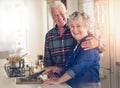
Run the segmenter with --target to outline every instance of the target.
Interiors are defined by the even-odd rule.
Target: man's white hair
[[[59,7],[63,8],[64,12],[67,12],[67,10],[64,4],[60,1],[55,1],[50,5],[50,12],[52,16],[52,11],[51,10],[54,8]]]

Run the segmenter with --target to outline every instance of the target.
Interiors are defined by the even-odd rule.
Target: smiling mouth
[[[60,20],[59,18],[59,22],[65,22],[65,18],[61,18]]]
[[[81,33],[74,33],[75,35],[79,35]]]
[[[65,22],[64,21],[64,19],[58,21],[61,23]]]

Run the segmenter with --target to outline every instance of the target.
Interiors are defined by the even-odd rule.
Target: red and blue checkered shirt
[[[45,46],[44,60],[44,64],[45,68],[47,66],[54,66],[63,67],[65,63],[67,57],[74,47],[76,43],[75,39],[73,38],[70,32],[70,30],[68,26],[69,25],[66,25],[64,26],[65,32],[63,36],[61,37],[59,33],[57,25],[54,27],[54,28],[49,31],[46,35]]]

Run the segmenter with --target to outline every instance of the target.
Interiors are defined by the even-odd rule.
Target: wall
[[[78,4],[79,6],[78,0],[73,1],[75,0],[67,0],[67,9],[68,15],[72,14],[72,12],[77,11],[78,11]]]
[[[112,88],[119,88],[118,84],[119,85],[118,81],[119,83],[120,79],[120,77],[116,74],[120,74],[117,72],[119,72],[117,67],[116,66],[116,61],[120,62],[120,52],[119,54],[120,50],[119,46],[120,44],[120,40],[119,42],[120,38],[120,33],[119,35],[120,31],[119,28],[120,30],[120,22],[119,24],[120,18],[120,9],[119,11],[120,5],[120,1],[118,0],[109,0],[110,6],[109,5],[110,15],[110,40],[111,46],[110,44],[111,48],[110,46],[111,52],[110,50],[110,55],[112,62],[111,60],[112,64],[112,72],[113,74],[111,76],[112,82],[111,80],[112,86]]]
[[[29,53],[28,57],[31,61],[33,64],[35,61],[36,58],[37,60],[37,55],[42,54],[43,54],[44,46],[44,42],[45,34],[47,31],[47,24],[46,20],[47,22],[46,7],[47,9],[46,4],[46,0],[27,0],[26,3],[27,5],[26,6],[28,7],[29,21],[28,31],[29,33],[29,38],[28,36],[29,40],[28,38],[29,42],[28,41],[29,45],[29,49],[30,53]]]
[[[25,28],[25,29],[27,33],[27,40],[24,41],[28,43],[27,45],[29,56],[28,54],[27,59],[31,61],[33,63],[35,63],[35,59],[37,59],[37,55],[42,54],[43,54],[44,44],[44,38],[45,34],[47,31],[47,24],[46,20],[47,22],[46,15],[46,0],[23,0],[25,4],[26,12],[27,10],[26,15],[28,17],[24,18],[18,19],[15,20],[24,20],[23,22],[23,25],[26,22],[25,19],[27,18],[27,24]],[[1,58],[3,59],[0,58],[0,88],[40,88],[39,86],[29,85],[16,85],[16,80],[13,78],[8,78],[4,70],[4,66],[7,62],[6,57],[5,59]],[[4,25],[1,25],[2,24],[4,23],[0,20],[0,28],[0,32],[2,31],[1,28],[5,25],[5,27],[7,27],[9,28],[5,30],[10,30],[11,25],[7,25],[6,24],[8,23],[9,24],[8,21],[4,24]],[[3,14],[0,14],[0,19],[6,19],[7,19],[6,17],[9,17],[10,14],[13,18],[12,13],[12,12],[8,13],[7,12],[6,16],[4,16],[4,18],[3,18]],[[4,2],[9,4],[15,1],[21,1],[22,0],[11,0],[13,1],[6,0],[0,0],[1,2],[0,2],[0,6],[4,4],[1,3],[3,1],[7,1],[6,2]],[[10,34],[11,36],[6,39],[5,37],[1,37],[0,40],[0,41],[8,41],[13,38],[11,38],[12,34]],[[2,50],[7,49],[5,50],[9,50],[11,47],[11,46],[7,48],[7,45],[2,44],[4,45],[0,48]],[[16,19],[9,18],[10,19],[9,22],[13,23],[11,22],[14,20]],[[14,28],[14,26],[17,27],[16,25],[17,23],[15,23],[11,26]],[[10,32],[6,31],[5,33],[13,33],[15,32]],[[0,10],[1,12],[1,9],[5,9],[3,7],[0,7]],[[4,43],[9,45],[9,41],[8,43]],[[21,26],[20,29],[21,30],[22,30]],[[19,16],[22,15],[21,13]],[[15,38],[17,37],[12,37]],[[5,48],[3,47],[5,46]],[[8,6],[9,8],[9,5]],[[5,10],[6,12],[6,9]],[[19,24],[19,21],[18,23]],[[12,31],[12,28],[11,29]],[[1,45],[1,42],[0,43]]]

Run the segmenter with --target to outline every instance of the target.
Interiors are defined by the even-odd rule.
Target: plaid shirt
[[[64,36],[61,37],[59,33],[57,25],[54,27],[54,28],[49,31],[46,35],[45,46],[44,60],[44,64],[45,68],[47,66],[54,66],[63,67],[65,63],[65,61],[67,57],[72,50],[76,42],[74,38],[72,36],[70,32],[70,30],[68,26],[66,24],[64,27],[65,31]]]

